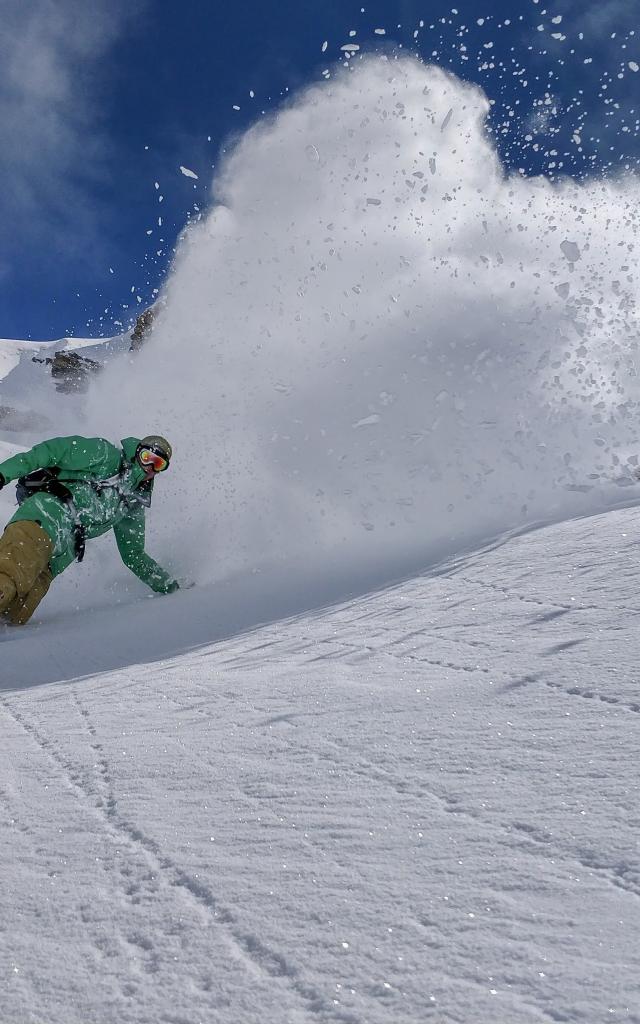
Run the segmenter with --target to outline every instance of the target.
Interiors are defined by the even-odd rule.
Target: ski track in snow
[[[474,1024],[551,1022],[640,1021],[640,866],[637,845],[638,684],[635,643],[638,622],[636,512],[628,509],[523,534],[375,593],[259,627],[231,602],[219,627],[227,638],[184,652],[175,609],[192,607],[195,591],[177,601],[134,603],[127,612],[145,638],[150,604],[164,647],[176,644],[176,656],[145,662],[132,657],[129,666],[73,678],[74,654],[55,644],[46,682],[17,688],[4,677],[0,700],[4,754],[0,804],[0,850],[12,873],[0,899],[3,1024],[41,1021],[47,1024],[305,1022]],[[118,646],[122,608],[77,615],[73,634],[86,649]],[[0,649],[13,677],[56,636],[45,616],[35,631],[8,634]],[[217,607],[209,602],[212,635]],[[241,631],[229,628],[235,610]]]
[[[119,815],[110,768],[105,758],[89,713],[74,690],[72,697],[78,711],[85,721],[91,737],[90,748],[97,759],[90,770],[86,764],[79,768],[66,760],[55,745],[4,700],[2,704],[5,711],[30,738],[58,770],[63,782],[79,800],[84,810],[97,819],[107,838],[125,849],[124,862],[110,880],[134,906],[159,896],[166,902],[169,891],[176,890],[183,898],[188,916],[195,917],[193,904],[204,909],[215,925],[224,930],[223,941],[227,955],[246,969],[247,976],[243,983],[254,987],[265,979],[283,979],[286,988],[277,995],[276,1006],[285,1006],[293,994],[312,1013],[321,1013],[326,1020],[350,1021],[353,1017],[336,1012],[311,988],[295,977],[296,973],[282,955],[264,946],[256,936],[239,930],[230,911],[220,905],[218,899],[207,886],[181,869],[163,854],[157,843]],[[129,929],[128,934],[121,933],[121,941],[133,950],[142,970],[148,974],[155,974],[161,969],[151,930],[147,925],[141,932]],[[192,980],[208,994],[214,986],[212,975],[206,973]],[[177,1022],[190,1019],[164,1013],[158,1019]],[[135,987],[129,982],[122,989],[124,996],[135,995]],[[105,943],[97,939],[96,946],[101,950]],[[91,917],[85,913],[82,920],[87,924]],[[266,1004],[276,995],[271,993]],[[115,873],[111,864],[108,872]]]

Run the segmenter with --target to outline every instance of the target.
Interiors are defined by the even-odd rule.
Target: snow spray
[[[312,572],[344,564],[394,567],[456,550],[470,537],[485,536],[535,520],[580,512],[622,496],[613,479],[630,479],[639,445],[637,236],[640,189],[637,177],[586,181],[534,179],[504,170],[484,126],[489,104],[482,90],[415,59],[372,56],[301,94],[275,116],[239,138],[214,182],[215,205],[182,241],[166,293],[166,305],[151,340],[124,373],[117,364],[94,385],[91,417],[96,428],[110,436],[159,430],[174,442],[175,460],[167,479],[160,482],[166,547],[202,581],[288,559]]]

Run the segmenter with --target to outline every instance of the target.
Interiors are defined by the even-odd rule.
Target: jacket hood
[[[140,443],[140,439],[135,437],[128,437],[121,440],[121,446],[126,457],[130,462],[134,461],[136,449]]]
[[[146,475],[144,471],[135,460],[135,454],[141,439],[134,437],[128,437],[121,440],[121,446],[126,460],[131,466],[131,472],[136,488],[145,481],[148,485],[149,492],[152,490],[153,481],[147,481]]]

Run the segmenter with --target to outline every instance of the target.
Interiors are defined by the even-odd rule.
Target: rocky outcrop
[[[33,356],[33,362],[42,363],[51,367],[51,375],[55,382],[56,390],[62,393],[67,393],[87,390],[90,376],[102,370],[102,364],[94,360],[81,356],[76,351],[63,351],[55,352],[54,357],[47,357],[43,360]]]
[[[130,335],[131,343],[130,350],[133,351],[140,349],[153,331],[154,323],[157,313],[157,304],[148,308],[137,317],[133,333]]]

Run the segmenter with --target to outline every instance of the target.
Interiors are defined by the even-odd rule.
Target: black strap
[[[83,561],[85,553],[86,543],[86,531],[80,522],[76,521],[74,525],[74,550],[76,559],[79,563]]]
[[[16,489],[16,497],[19,504],[34,494],[44,492],[51,495],[68,507],[74,518],[73,535],[75,556],[78,562],[82,561],[84,557],[86,544],[86,532],[80,521],[74,504],[72,492],[57,478],[60,471],[59,467],[50,468],[37,470],[18,479]]]

